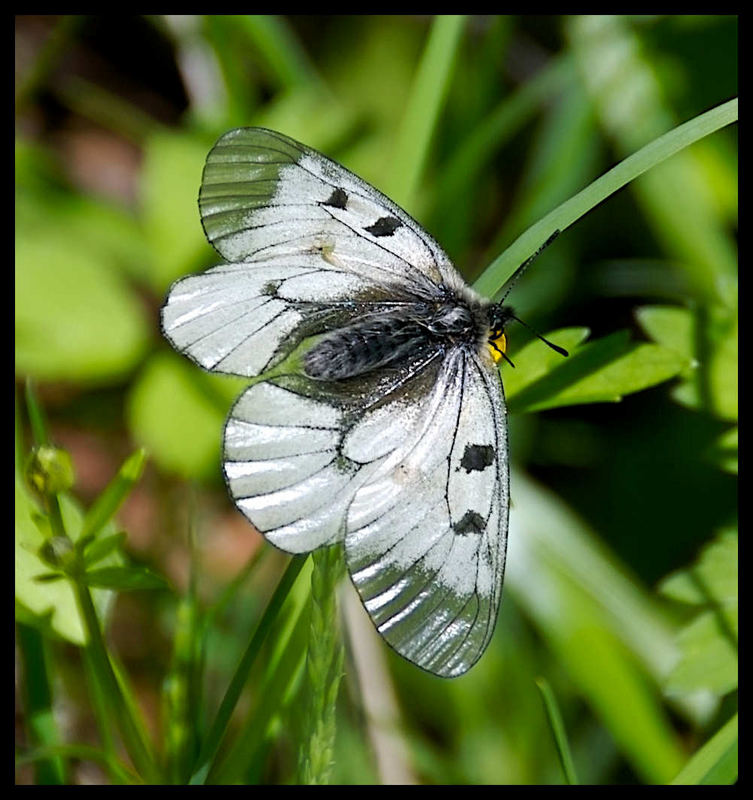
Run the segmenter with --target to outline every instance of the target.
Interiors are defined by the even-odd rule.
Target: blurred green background
[[[148,449],[147,472],[119,515],[131,558],[167,576],[174,592],[120,594],[111,611],[109,632],[154,732],[160,732],[160,683],[170,657],[177,598],[188,582],[187,524],[193,519],[199,532],[201,598],[211,603],[262,543],[227,498],[219,469],[223,419],[243,382],[206,375],[173,352],[159,334],[158,309],[172,280],[222,261],[204,241],[196,201],[205,156],[220,133],[244,124],[271,127],[319,149],[393,196],[435,236],[470,283],[526,228],[643,144],[737,94],[737,19],[730,16],[472,16],[447,35],[445,72],[423,78],[447,82],[437,107],[422,107],[416,72],[434,20],[428,16],[95,16],[16,16],[16,228],[15,329],[17,381],[35,378],[54,441],[73,456],[76,497],[89,504],[137,445]],[[391,776],[424,783],[561,783],[563,778],[534,678],[546,676],[560,702],[579,777],[583,783],[662,783],[672,780],[688,759],[736,711],[737,131],[734,125],[708,137],[615,194],[562,234],[538,259],[509,297],[518,314],[541,332],[576,326],[589,328],[593,339],[628,330],[633,341],[656,341],[681,355],[686,366],[676,378],[613,403],[582,404],[511,416],[513,507],[508,574],[497,632],[488,652],[468,676],[449,682],[427,675],[382,648],[387,667],[374,678],[349,659],[340,699],[334,783],[389,782]],[[207,674],[209,700],[221,694],[244,640],[285,563],[276,552],[265,560],[214,629]],[[53,614],[50,624],[65,737],[94,741],[69,624]],[[274,783],[289,780],[291,717],[282,714],[246,779]],[[502,370],[510,394],[525,375],[528,332],[518,325],[508,332],[515,374]],[[17,576],[18,607],[38,615],[55,603]],[[694,595],[682,570],[694,564],[708,591]],[[75,778],[83,783],[103,780],[96,768],[82,763]],[[28,426],[20,410],[17,425],[23,447],[28,447]],[[26,740],[23,703],[17,706],[18,740]],[[736,635],[716,623],[721,607]],[[385,719],[365,699],[374,690]]]

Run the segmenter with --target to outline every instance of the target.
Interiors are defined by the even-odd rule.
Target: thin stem
[[[102,684],[102,689],[114,707],[114,715],[118,720],[124,744],[137,770],[146,782],[156,782],[158,775],[156,766],[146,743],[142,739],[137,725],[132,718],[123,696],[106,648],[89,588],[75,581],[74,589],[87,635],[87,650],[94,667],[93,671]]]

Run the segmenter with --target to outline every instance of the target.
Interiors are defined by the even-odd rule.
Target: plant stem
[[[311,584],[311,610],[309,640],[306,663],[306,680],[303,697],[308,709],[300,747],[298,772],[299,783],[309,785],[328,784],[333,762],[336,702],[343,668],[343,647],[339,630],[337,608],[337,587],[344,571],[343,548],[339,545],[320,549],[312,553],[313,565]]]
[[[74,589],[87,635],[87,643],[86,647],[94,668],[94,673],[102,684],[101,688],[113,706],[114,715],[118,721],[124,744],[137,770],[145,782],[157,782],[158,774],[156,765],[134,719],[129,711],[111,663],[104,641],[90,591],[84,584],[74,582]]]

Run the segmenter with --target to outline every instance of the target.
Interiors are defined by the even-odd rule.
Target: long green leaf
[[[428,156],[431,141],[447,89],[465,20],[464,16],[448,15],[438,15],[435,19],[421,60],[394,150],[390,174],[384,188],[393,199],[403,207],[410,208]]]
[[[685,766],[671,782],[672,785],[726,785],[733,784],[738,778],[738,717],[736,713],[700,750],[695,753]]]
[[[166,588],[167,583],[161,576],[143,567],[124,566],[104,567],[88,571],[80,578],[86,586],[104,588],[121,591],[155,589]]]
[[[577,785],[578,783],[573,761],[558,703],[549,683],[543,678],[537,678],[536,684],[542,696],[548,720],[554,739],[565,779],[568,785]]]
[[[570,199],[560,205],[525,231],[499,256],[491,264],[475,284],[475,288],[484,296],[494,296],[512,272],[540,247],[556,230],[564,230],[609,196],[648,170],[704,137],[738,120],[738,100],[733,99],[669,131],[624,160]]]
[[[82,537],[96,536],[103,527],[114,515],[140,478],[146,463],[147,456],[143,449],[139,449],[126,459],[113,479],[98,496],[85,515],[81,533]]]
[[[684,756],[657,688],[678,656],[672,628],[649,595],[635,580],[625,574],[606,549],[562,503],[516,471],[512,473],[511,495],[513,502],[510,524],[511,547],[506,582],[568,671],[586,701],[608,729],[628,760],[645,781],[664,783],[678,772]],[[693,706],[683,707],[692,714]],[[646,682],[646,672],[653,680]]]

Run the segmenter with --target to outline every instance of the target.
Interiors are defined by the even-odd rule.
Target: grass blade
[[[319,82],[319,78],[305,51],[284,18],[276,15],[234,15],[230,18],[248,38],[249,42],[258,52],[267,68],[272,74],[283,90],[290,90],[315,82]]]
[[[135,703],[129,703],[124,696],[112,662],[106,647],[90,592],[87,587],[77,583],[74,588],[87,633],[87,653],[91,660],[92,672],[104,695],[108,698],[111,709],[110,719],[116,721],[121,733],[126,748],[138,772],[146,782],[155,782],[158,778],[158,770],[144,732],[144,728],[135,714]]]
[[[292,558],[275,591],[261,619],[237,668],[202,747],[198,761],[191,783],[203,783],[214,763],[227,730],[228,724],[254,662],[268,633],[272,626],[282,605],[309,555],[300,555]]]
[[[587,187],[560,205],[529,228],[489,266],[474,285],[483,296],[493,297],[514,270],[530,256],[556,230],[564,230],[609,196],[648,170],[704,137],[738,120],[738,102],[736,98],[704,113],[664,134],[625,159]]]
[[[95,747],[81,744],[68,744],[42,747],[17,755],[16,762],[17,766],[41,760],[46,760],[58,758],[73,759],[92,762],[100,765],[112,775],[116,783],[130,785],[143,783],[140,777],[127,767],[113,757]]]
[[[537,678],[535,682],[541,694],[548,720],[554,739],[558,755],[567,785],[578,785],[573,761],[562,718],[556,698],[548,682],[543,678]]]
[[[282,725],[288,708],[298,697],[297,687],[304,672],[306,646],[308,637],[309,621],[304,603],[293,609],[292,616],[296,617],[286,639],[283,630],[281,634],[283,640],[277,648],[277,641],[265,669],[257,694],[258,701],[229,752],[209,777],[209,782],[220,784],[235,783],[239,781],[255,782],[266,753],[275,722]],[[279,627],[285,629],[289,627],[289,621]]]
[[[418,68],[408,104],[397,138],[394,150],[391,173],[385,187],[390,196],[401,206],[410,209],[417,188],[428,156],[431,141],[447,90],[466,17],[455,15],[438,15],[435,19]]]
[[[34,444],[38,447],[49,443],[47,431],[43,413],[36,397],[36,393],[34,383],[32,379],[27,379],[25,390],[27,412],[34,442]]]
[[[671,781],[671,785],[728,785],[736,782],[738,774],[738,717],[736,713],[714,736],[695,753],[675,778]]]
[[[94,537],[114,515],[140,478],[147,459],[146,453],[143,449],[139,449],[126,459],[113,479],[98,496],[86,514],[81,533],[81,538]]]

